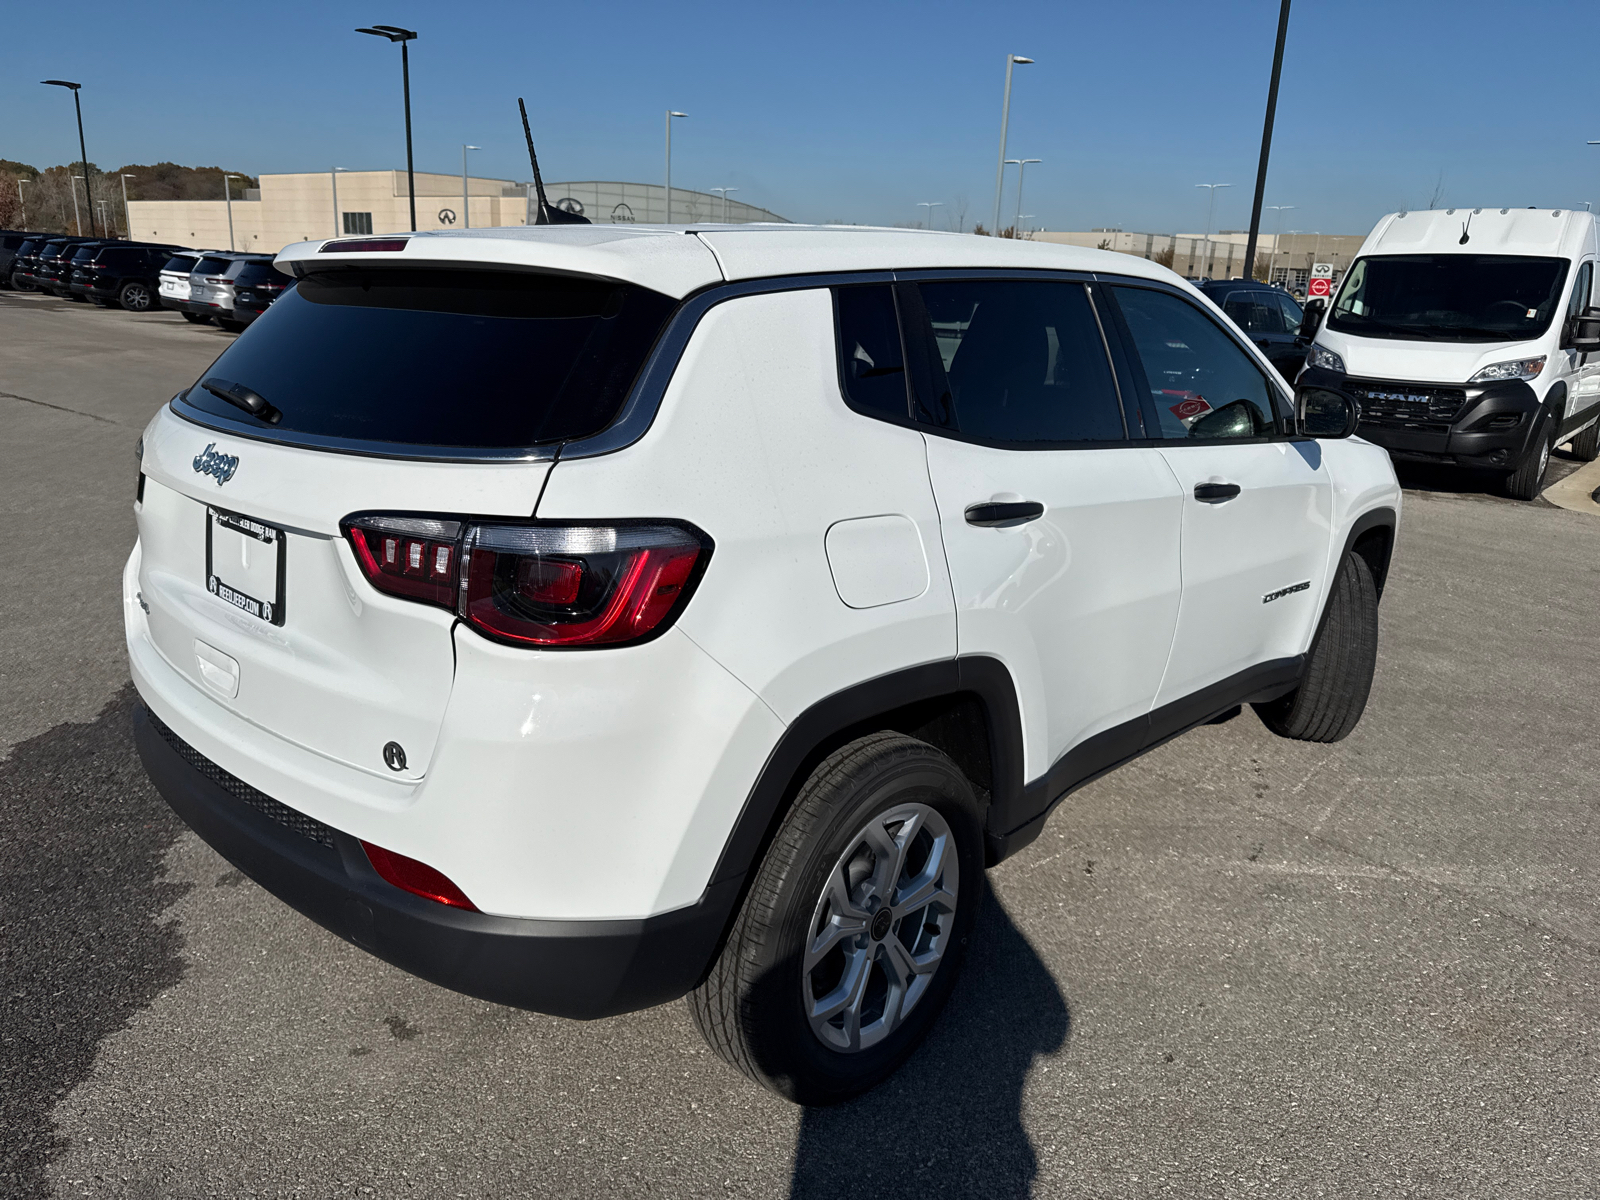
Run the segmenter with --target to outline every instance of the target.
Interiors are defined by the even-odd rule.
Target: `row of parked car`
[[[48,293],[66,299],[139,312],[172,309],[196,324],[213,324],[234,333],[248,325],[294,281],[273,268],[270,255],[200,250],[151,243],[0,231],[0,286]]]

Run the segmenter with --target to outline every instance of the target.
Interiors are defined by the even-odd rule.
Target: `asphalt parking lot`
[[[998,868],[968,972],[931,1040],[888,1085],[839,1109],[799,1110],[747,1084],[704,1049],[681,1004],[587,1025],[495,1007],[425,985],[340,942],[262,892],[180,826],[145,782],[132,748],[117,579],[133,538],[134,440],[151,413],[222,350],[229,336],[167,314],[139,316],[0,291],[0,878],[0,1195],[94,1196],[1262,1196],[1594,1197],[1600,1160],[1600,759],[1596,752],[1600,514],[1503,500],[1447,477],[1413,477],[1383,612],[1379,672],[1365,720],[1348,740],[1331,748],[1276,739],[1251,714],[1194,732],[1076,794],[1029,849]]]

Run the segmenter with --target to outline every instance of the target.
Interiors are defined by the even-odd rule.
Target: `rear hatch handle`
[[[217,377],[209,377],[201,382],[200,386],[217,397],[271,424],[277,424],[283,415],[258,393],[248,387]]]

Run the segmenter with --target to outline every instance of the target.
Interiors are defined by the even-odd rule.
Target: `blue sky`
[[[1233,184],[1218,197],[1217,228],[1247,226],[1278,4],[1272,0],[1209,4],[1127,0],[1120,4],[760,3],[362,3],[80,3],[15,6],[6,15],[9,72],[0,83],[0,156],[46,166],[77,157],[70,96],[34,82],[47,77],[82,80],[89,156],[103,167],[161,160],[263,172],[404,166],[397,48],[352,30],[373,21],[416,28],[411,77],[418,168],[458,172],[461,142],[476,143],[475,174],[528,178],[514,98],[527,97],[546,178],[661,180],[663,110],[688,111],[674,130],[674,183],[692,188],[738,187],[735,196],[795,219],[893,223],[919,219],[918,201],[941,201],[937,222],[948,223],[965,197],[967,225],[991,215],[1004,57],[1009,50],[1038,60],[1016,70],[1009,156],[1044,159],[1028,170],[1025,208],[1043,228],[1197,231],[1205,221],[1204,181]],[[1599,106],[1594,78],[1600,6],[1590,3],[1299,0],[1292,18],[1266,203],[1292,205],[1283,228],[1364,233],[1383,212],[1425,205],[1438,185],[1451,206],[1600,206]],[[1010,182],[1003,211],[1017,211]]]

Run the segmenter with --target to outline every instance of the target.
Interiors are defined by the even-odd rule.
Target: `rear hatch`
[[[162,295],[177,300],[186,300],[190,298],[190,274],[197,262],[193,257],[174,256],[159,272],[159,287]]]
[[[674,302],[646,289],[608,282],[493,270],[343,269],[303,277],[226,350],[201,379],[223,394],[255,396],[272,407],[255,416],[198,383],[173,401],[145,434],[140,581],[152,641],[168,663],[216,703],[299,746],[377,775],[396,776],[384,748],[394,742],[405,750],[400,778],[420,778],[428,767],[453,681],[453,614],[449,609],[383,594],[367,583],[340,522],[355,513],[529,518],[560,441],[592,434],[611,422]]]
[[[208,256],[199,260],[189,277],[189,299],[195,303],[213,307],[217,306],[218,295],[226,273],[233,264],[232,258]]]

